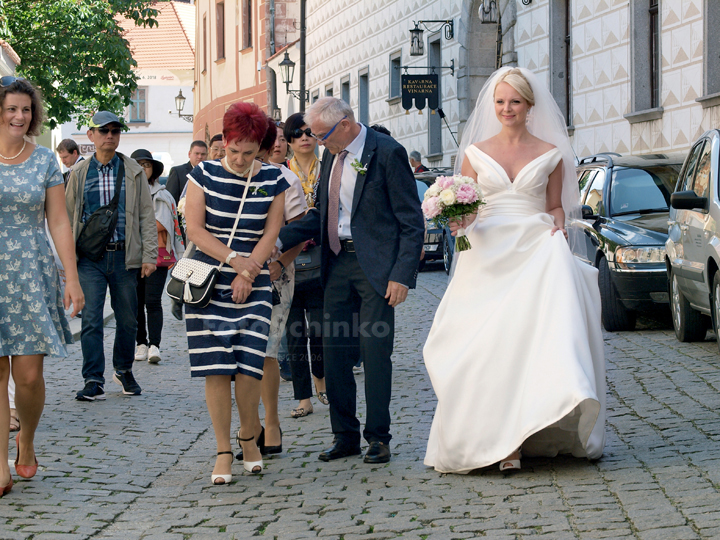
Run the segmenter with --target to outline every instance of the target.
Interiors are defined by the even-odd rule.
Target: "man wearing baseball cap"
[[[82,373],[86,386],[77,392],[76,399],[82,401],[105,400],[104,385],[103,311],[108,287],[115,316],[116,328],[113,352],[114,381],[120,385],[124,395],[141,395],[141,390],[132,373],[137,322],[137,276],[147,277],[154,271],[158,250],[155,217],[147,179],[143,169],[134,159],[116,152],[124,124],[116,115],[108,111],[99,111],[91,118],[87,135],[97,150],[92,157],[78,164],[70,173],[66,190],[66,204],[76,243],[86,221],[94,212],[112,201],[119,180],[118,218],[115,230],[99,260],[93,260],[80,253],[78,257],[78,272],[80,282],[86,297],[86,304],[82,316],[81,344],[83,355]]]

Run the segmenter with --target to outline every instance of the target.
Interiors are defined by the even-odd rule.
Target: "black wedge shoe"
[[[263,455],[279,454],[282,453],[282,429],[279,427],[281,441],[280,445],[272,446],[267,446],[259,443],[259,447]],[[263,444],[264,442],[264,437],[263,438]],[[263,434],[264,435],[264,431]]]

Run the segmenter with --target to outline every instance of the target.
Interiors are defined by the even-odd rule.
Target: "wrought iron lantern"
[[[286,49],[283,60],[279,64],[282,80],[286,87],[287,92],[290,93],[289,90],[293,79],[295,67],[296,63],[291,60]]]
[[[194,119],[193,115],[182,114],[185,105],[186,99],[183,95],[181,90],[179,90],[179,94],[174,98],[177,112],[179,117],[188,122],[192,123]]]

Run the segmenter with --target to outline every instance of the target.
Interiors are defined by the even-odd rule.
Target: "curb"
[[[74,342],[79,342],[81,333],[82,321],[80,317],[69,319],[69,324],[73,337]],[[103,328],[114,319],[114,313],[111,307],[109,294],[107,294],[104,307],[103,316]]]

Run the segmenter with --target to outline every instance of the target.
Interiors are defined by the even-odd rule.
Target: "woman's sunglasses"
[[[21,80],[25,80],[14,76],[2,76],[4,77],[0,77],[0,87],[6,87],[11,85],[17,81]]]
[[[294,139],[300,139],[303,135],[303,134],[309,137],[313,137],[312,132],[310,128],[307,128],[304,130],[297,128],[290,133],[291,138]]]

